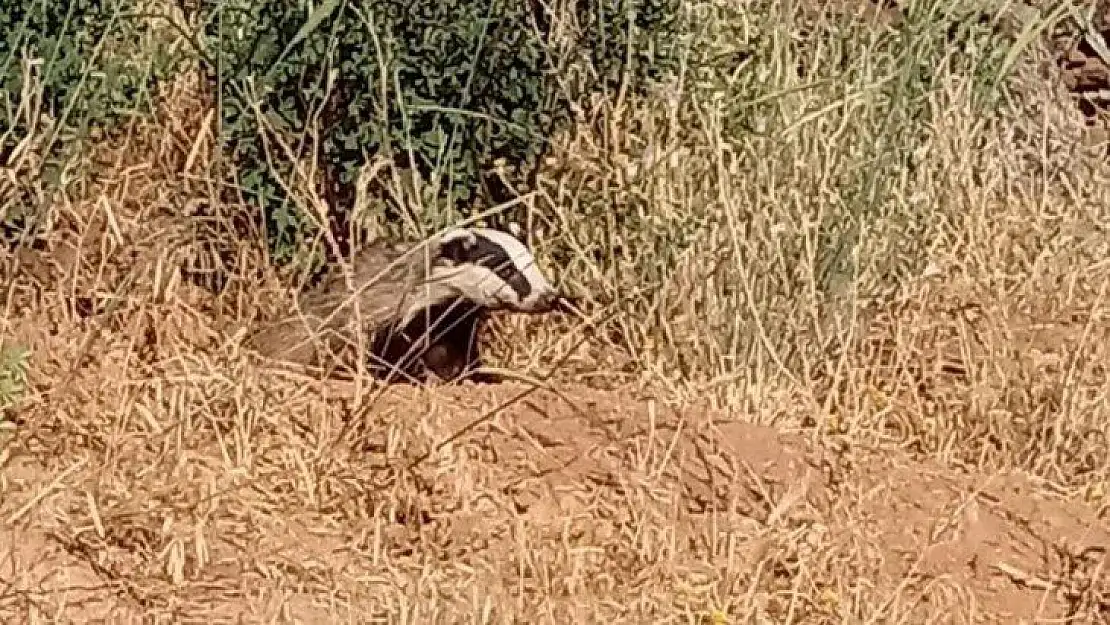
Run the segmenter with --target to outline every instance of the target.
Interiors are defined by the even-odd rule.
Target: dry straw
[[[1021,53],[1003,57],[1010,98],[982,107],[990,77],[961,70],[969,51],[943,48],[945,3],[909,2],[916,30],[834,11],[838,3],[757,3],[738,13],[727,3],[686,3],[697,27],[679,81],[648,99],[625,94],[616,106],[582,103],[580,124],[559,137],[530,204],[551,223],[537,253],[582,300],[583,316],[499,319],[490,343],[496,367],[519,372],[519,381],[498,386],[384,388],[337,383],[271,369],[240,348],[233,330],[291,305],[293,276],[278,274],[259,245],[189,221],[190,210],[219,205],[220,186],[212,177],[211,108],[185,74],[161,95],[159,113],[85,153],[70,192],[54,197],[43,244],[2,258],[2,343],[31,348],[26,386],[13,413],[19,426],[0,452],[0,618],[7,621],[279,622],[814,623],[1101,622],[1108,609],[1105,565],[1110,385],[1107,295],[1110,208],[1105,157],[1054,77],[1041,39],[1021,36]],[[41,133],[30,133],[0,174],[4,191],[45,195],[34,175]],[[217,248],[228,280],[218,296],[185,280],[180,267]],[[302,174],[290,187],[326,222]],[[1025,23],[1016,32],[1053,32],[1046,24]]]

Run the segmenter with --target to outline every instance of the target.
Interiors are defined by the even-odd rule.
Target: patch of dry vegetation
[[[0,481],[0,613],[6,621],[329,622],[929,623],[1106,622],[1110,395],[1110,231],[1107,167],[1038,42],[1019,57],[1008,100],[985,105],[984,77],[960,70],[958,49],[925,74],[913,60],[946,43],[923,29],[897,39],[882,23],[770,4],[742,15],[719,3],[691,3],[702,29],[681,83],[651,99],[584,110],[580,126],[562,138],[531,202],[560,226],[537,244],[562,284],[582,295],[592,318],[501,318],[491,347],[502,365],[551,377],[549,390],[521,384],[391,389],[323,381],[277,369],[241,349],[236,328],[290,301],[289,276],[276,275],[256,242],[231,238],[228,224],[188,219],[219,195],[205,170],[213,156],[208,107],[185,75],[164,96],[160,113],[90,152],[82,183],[55,199],[50,237],[2,259],[2,343],[30,348],[26,390],[5,413]],[[231,279],[218,297],[185,278],[200,263]]]

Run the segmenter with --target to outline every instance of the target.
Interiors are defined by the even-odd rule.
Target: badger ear
[[[448,230],[438,241],[438,255],[456,263],[466,262],[470,256],[470,251],[477,245],[477,238],[474,232],[460,228]]]
[[[507,224],[507,231],[514,237],[527,247],[528,247],[527,233],[524,230],[517,222],[512,221]]]

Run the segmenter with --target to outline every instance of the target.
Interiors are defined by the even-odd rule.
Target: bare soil
[[[31,393],[18,412],[23,422],[4,452],[1,552],[5,555],[0,610],[6,620],[209,622],[799,622],[1030,623],[1107,614],[1101,589],[1110,528],[1098,510],[1052,496],[1051,489],[1015,474],[980,474],[920,461],[901,451],[860,448],[833,435],[789,434],[748,422],[745,415],[675,406],[627,391],[600,391],[569,383],[546,390],[520,384],[372,390],[272,369],[188,326],[187,306],[147,302],[148,314],[166,337],[144,361],[129,325],[141,312],[117,313],[115,322],[68,318],[62,306],[45,302],[12,311],[5,322],[4,337],[33,349]]]
[[[504,385],[430,391],[392,390],[377,409],[374,428],[352,410],[350,393],[306,387],[237,433],[198,428],[177,444],[170,433],[120,441],[125,450],[60,454],[47,463],[23,457],[9,460],[3,552],[8,555],[5,610],[14,619],[63,617],[67,620],[159,616],[177,621],[315,622],[368,618],[372,621],[484,620],[483,614],[558,622],[667,622],[716,609],[737,619],[801,617],[808,622],[829,622],[853,615],[914,622],[1029,622],[1074,614],[1101,565],[1108,527],[1093,511],[1044,498],[1017,475],[967,476],[892,454],[856,454],[852,462],[822,456],[796,437],[701,411],[676,412],[657,403],[583,388],[562,388],[573,404],[542,390],[489,419],[485,412],[528,388]],[[262,376],[239,381],[243,398],[261,396]],[[338,434],[354,422],[342,444],[326,447],[321,432]],[[816,590],[823,603],[792,599],[792,592]],[[311,421],[312,431],[296,432],[297,420]]]
[[[975,291],[950,275],[916,307],[876,316],[876,352],[850,356],[858,388],[870,388],[882,399],[769,388],[759,414],[669,403],[662,388],[600,390],[566,379],[540,389],[524,384],[381,388],[326,381],[275,367],[243,349],[236,330],[289,300],[256,249],[225,245],[232,280],[220,297],[188,282],[182,271],[211,233],[185,217],[201,212],[211,195],[201,156],[214,144],[204,130],[205,107],[185,104],[163,126],[135,127],[125,140],[89,157],[107,172],[88,182],[85,197],[61,199],[51,237],[42,247],[0,257],[0,342],[31,349],[28,386],[0,432],[0,618],[3,622],[370,623],[538,622],[557,623],[1099,623],[1110,621],[1105,482],[1096,481],[1106,441],[1024,407],[1054,405],[1062,415],[1105,400],[1106,366],[1071,359],[1083,344],[1104,355],[1110,338],[1104,310],[1061,304],[1044,313],[1033,303]],[[1048,262],[1068,251],[1039,254],[1027,281],[1046,294],[1062,283]],[[1021,444],[1025,471],[989,469],[1021,455],[1005,446]],[[976,241],[1002,246],[1000,217]],[[1059,483],[1032,476],[1062,457]],[[832,423],[838,410],[856,415],[858,431]],[[1079,298],[1092,269],[1068,284],[1068,297]],[[1068,481],[1082,470],[1093,489],[1080,494]]]

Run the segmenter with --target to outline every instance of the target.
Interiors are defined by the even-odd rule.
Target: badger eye
[[[516,269],[510,258],[506,255],[502,254],[487,254],[480,259],[480,264],[492,270],[496,275],[504,280],[508,280],[509,278],[517,273]]]
[[[527,297],[531,290],[531,286],[527,279],[508,255],[504,254],[484,256],[482,264],[488,268],[501,280],[522,298]]]
[[[495,273],[505,281],[511,281],[518,273],[517,269],[509,259],[507,257],[498,263],[495,269]]]

